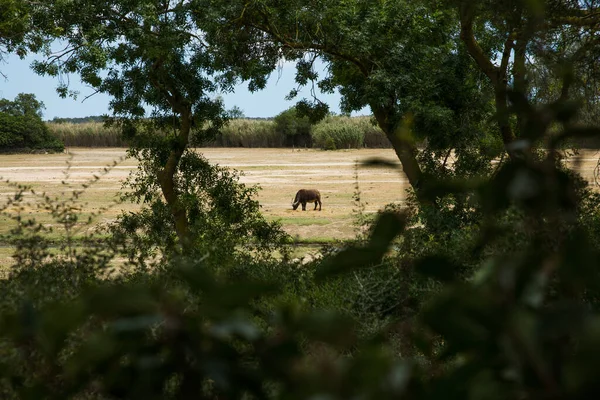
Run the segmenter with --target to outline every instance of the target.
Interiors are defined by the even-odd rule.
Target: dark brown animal
[[[314,189],[302,189],[297,192],[292,204],[293,210],[296,210],[301,203],[302,205],[302,210],[305,211],[306,209],[306,203],[314,202],[315,206],[314,210],[316,210],[319,205],[319,211],[321,211],[321,204],[322,206],[320,192]]]

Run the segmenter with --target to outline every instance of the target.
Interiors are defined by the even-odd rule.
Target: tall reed
[[[314,147],[324,148],[324,142],[329,138],[330,147],[339,149],[368,147],[373,148],[381,148],[390,147],[389,141],[380,129],[372,123],[370,117],[357,117],[331,116],[310,128]],[[220,134],[213,140],[207,143],[192,143],[193,146],[218,147],[274,148],[290,146],[290,142],[284,132],[278,131],[275,122],[271,120],[235,119],[221,129]],[[72,123],[68,122],[46,122],[50,132],[67,146],[72,147],[126,147],[127,143],[122,139],[119,127],[107,127],[101,122]]]
[[[269,120],[236,119],[229,122],[226,126],[222,128],[220,133],[215,140],[203,145],[209,147],[240,147],[253,148],[276,147],[284,147],[284,135],[276,131],[274,122]]]
[[[116,127],[106,127],[103,123],[99,122],[71,123],[62,123],[48,122],[47,125],[51,133],[62,141],[67,147],[126,147],[127,143],[122,139],[120,130]]]

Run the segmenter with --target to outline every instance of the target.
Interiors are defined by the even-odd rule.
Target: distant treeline
[[[234,119],[221,130],[220,134],[214,140],[207,142],[192,141],[192,145],[199,147],[245,147],[249,148],[270,147],[311,147],[331,150],[353,148],[383,148],[390,147],[388,140],[380,129],[372,123],[370,117],[359,117],[329,116],[322,121],[313,125],[303,118],[297,118],[291,111],[270,119],[252,118]],[[74,118],[72,122],[67,119],[56,119],[47,123],[49,130],[67,146],[78,147],[124,147],[128,145],[122,138],[119,129],[115,127],[107,127],[101,122],[103,117],[88,117],[87,121],[83,118]]]
[[[104,116],[89,116],[85,117],[65,118],[56,117],[50,121],[47,122],[49,122],[58,124],[67,123],[76,124],[80,124],[92,122],[104,122],[105,118]]]

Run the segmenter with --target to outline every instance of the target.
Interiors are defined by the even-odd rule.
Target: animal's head
[[[291,202],[291,203],[293,210],[296,210],[298,207],[300,203],[298,200],[298,202],[294,202],[296,201],[296,198],[293,198]]]

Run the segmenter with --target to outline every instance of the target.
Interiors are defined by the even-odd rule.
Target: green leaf
[[[387,251],[392,241],[404,230],[407,220],[406,214],[401,214],[393,212],[384,212],[378,218],[367,245],[363,247],[352,246],[342,250],[322,263],[316,274],[317,279],[321,279],[363,268],[379,263]]]
[[[415,265],[415,270],[423,275],[437,280],[441,282],[452,282],[458,278],[461,267],[452,261],[448,257],[441,255],[431,255],[420,258]]]
[[[383,253],[387,249],[391,242],[393,240],[405,229],[407,221],[407,217],[405,213],[387,212],[383,212],[378,218],[370,238],[368,247]]]

